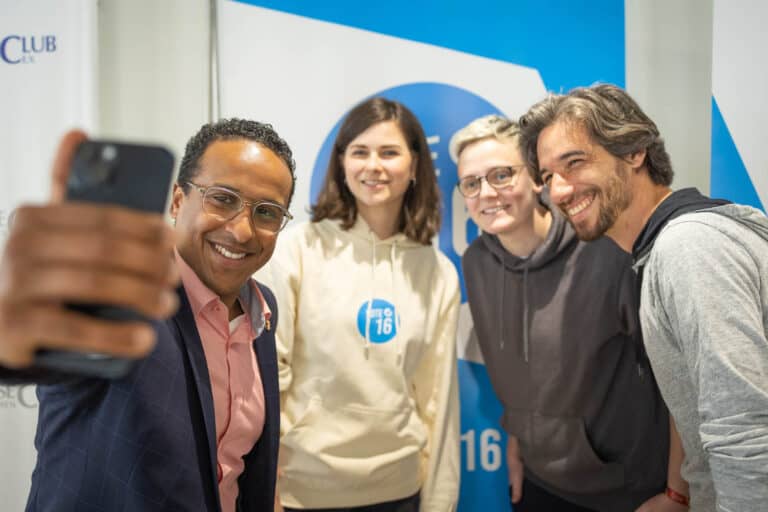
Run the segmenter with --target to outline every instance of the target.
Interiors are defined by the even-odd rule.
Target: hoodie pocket
[[[587,435],[583,419],[578,417],[545,416],[523,411],[509,411],[504,418],[504,425],[509,433],[518,437],[525,466],[529,470],[537,477],[553,487],[568,492],[581,494],[610,492],[619,490],[624,487],[625,482],[624,469],[621,463],[602,460],[594,450]]]
[[[337,478],[351,486],[375,482],[384,486],[396,486],[403,481],[419,482],[420,454],[427,442],[427,433],[417,415],[411,409],[386,410],[352,404],[330,410],[320,398],[312,398],[300,419],[282,436],[280,457],[284,476],[301,482],[304,486],[326,488],[329,478]]]

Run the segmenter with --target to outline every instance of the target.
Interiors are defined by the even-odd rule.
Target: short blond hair
[[[499,115],[491,114],[474,120],[464,127],[456,132],[452,137],[449,144],[449,153],[454,162],[458,163],[459,156],[464,149],[471,144],[486,139],[495,139],[503,143],[515,144],[521,152],[520,141],[520,127],[518,123],[514,121]],[[535,183],[539,183],[537,174],[527,165],[525,166]]]
[[[492,114],[474,120],[464,127],[456,132],[452,137],[449,144],[449,152],[452,159],[457,163],[460,153],[470,144],[485,139],[494,138],[504,142],[513,141],[519,136],[520,132],[519,126],[516,122],[496,114]]]

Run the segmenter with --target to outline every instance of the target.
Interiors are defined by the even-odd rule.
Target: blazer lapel
[[[276,479],[280,426],[280,398],[275,337],[275,330],[278,320],[277,315],[278,311],[274,298],[269,290],[259,285],[260,289],[272,312],[272,320],[255,340],[253,344],[256,354],[263,387],[265,402],[265,423],[262,435],[254,450],[256,454],[256,459],[260,460],[260,472],[256,477],[261,483],[261,489],[262,495],[267,501],[274,500],[274,491],[276,483]]]
[[[279,395],[279,388],[275,385],[277,381],[276,355],[274,346],[269,345],[274,343],[274,338],[265,330],[261,335],[254,340],[253,346],[255,350],[265,398],[265,418],[268,423],[274,416],[272,409],[275,404],[274,397]]]
[[[180,309],[173,318],[181,335],[181,341],[185,348],[192,370],[196,390],[199,398],[208,441],[209,455],[217,502],[220,502],[217,477],[217,458],[215,414],[210,380],[205,355],[188,298],[183,287],[179,287],[178,291],[180,302]]]

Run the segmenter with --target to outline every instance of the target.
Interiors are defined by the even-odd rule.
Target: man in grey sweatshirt
[[[707,198],[692,188],[671,192],[672,166],[656,126],[624,90],[610,85],[598,85],[548,97],[531,108],[521,119],[521,137],[526,159],[550,186],[552,203],[562,210],[582,240],[592,240],[606,234],[632,256],[642,281],[640,314],[645,344],[661,391],[678,428],[685,453],[682,475],[689,485],[691,508],[696,511],[758,512],[768,510],[768,492],[768,220],[763,213],[749,207]],[[668,498],[687,505],[685,489],[667,489]]]

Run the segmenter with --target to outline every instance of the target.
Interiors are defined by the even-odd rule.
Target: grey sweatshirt
[[[473,243],[463,256],[463,269],[474,326],[494,390],[504,407],[502,427],[519,440],[527,478],[548,491],[584,507],[607,512],[633,512],[641,503],[665,488],[668,457],[668,416],[644,354],[637,315],[637,292],[630,257],[607,238],[591,243],[578,242],[568,222],[553,208],[553,220],[545,242],[527,258],[518,258],[507,252],[496,237],[485,233]]]
[[[682,473],[690,485],[692,511],[765,512],[768,508],[768,284],[768,220],[762,212],[742,205],[725,205],[680,215],[673,219],[656,219],[663,226],[646,256],[637,262],[644,267],[641,300],[641,320],[647,350],[662,393],[676,422],[686,455]],[[676,192],[664,202],[674,202],[692,190]]]

